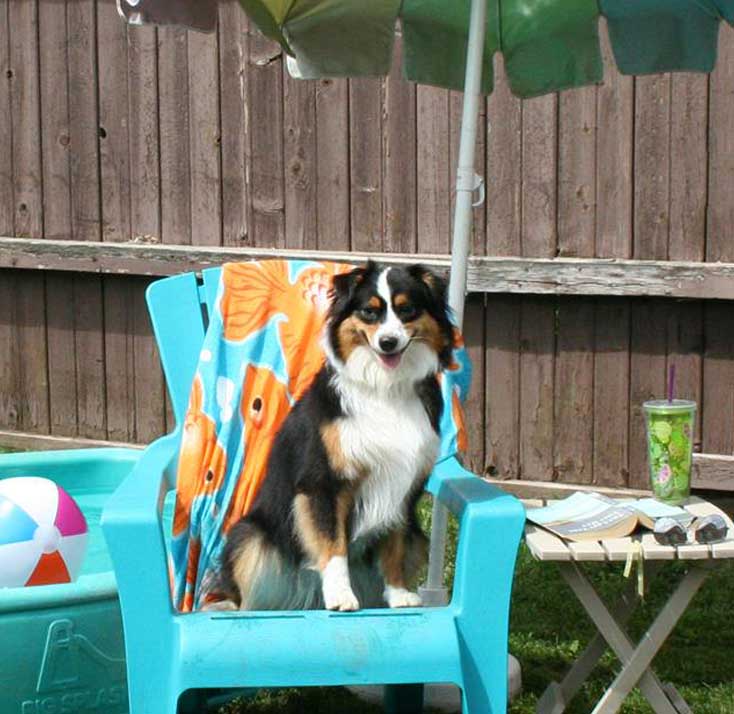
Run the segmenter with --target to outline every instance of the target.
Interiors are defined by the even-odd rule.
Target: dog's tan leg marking
[[[262,542],[262,538],[258,536],[246,541],[241,549],[235,556],[233,566],[233,577],[240,593],[240,610],[250,609],[250,599],[254,585],[262,575],[267,563],[273,556],[268,546]]]
[[[345,488],[337,495],[334,507],[335,521],[332,533],[325,533],[315,520],[312,503],[306,494],[297,494],[294,503],[294,512],[295,530],[306,553],[322,575],[322,590],[326,608],[332,610],[350,611],[359,609],[359,603],[351,587],[349,576],[347,558],[348,546],[347,531],[347,522],[353,503],[353,497],[350,489]]]
[[[405,532],[401,530],[394,530],[382,542],[379,553],[381,567],[385,583],[384,597],[389,607],[393,608],[402,607],[419,607],[422,603],[421,598],[415,593],[410,591],[406,586],[406,575],[405,570],[407,550]]]
[[[342,449],[338,425],[336,421],[332,421],[323,425],[320,429],[320,434],[327,456],[331,468],[339,474],[346,474],[349,470],[350,465]]]

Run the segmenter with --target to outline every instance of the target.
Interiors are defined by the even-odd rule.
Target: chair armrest
[[[487,599],[509,602],[516,557],[525,522],[525,510],[518,499],[468,471],[453,457],[436,464],[427,488],[453,513],[460,519],[459,541],[457,547],[453,600],[464,608],[486,610]]]
[[[464,468],[455,457],[450,457],[436,464],[427,485],[427,490],[446,506],[456,517],[461,518],[467,508],[473,511],[484,510],[489,506],[491,511],[508,509],[508,516],[520,517],[524,523],[524,508],[518,499],[495,485],[491,484]]]
[[[103,512],[101,524],[113,563],[125,623],[135,610],[150,613],[151,609],[171,610],[171,602],[166,551],[161,519],[163,503],[170,484],[166,473],[175,462],[180,440],[177,432],[157,440],[145,449],[135,467],[109,499]]]

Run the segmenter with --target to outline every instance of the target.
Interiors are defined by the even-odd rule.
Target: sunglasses
[[[724,518],[716,513],[694,520],[693,525],[693,537],[698,544],[710,544],[724,540],[728,532],[728,527]],[[663,517],[655,521],[653,533],[656,542],[662,545],[678,546],[689,543],[689,530],[680,522],[670,517]]]

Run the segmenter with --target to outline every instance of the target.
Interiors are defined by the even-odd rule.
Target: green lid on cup
[[[642,406],[644,411],[666,414],[679,414],[688,413],[696,410],[696,402],[691,400],[675,399],[671,401],[661,399],[659,400],[652,400],[644,402]]]

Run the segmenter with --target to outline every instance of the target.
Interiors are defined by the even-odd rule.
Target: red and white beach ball
[[[0,587],[15,587],[72,582],[81,570],[87,545],[88,529],[84,516],[76,502],[59,486],[49,479],[37,477],[16,477],[0,480]]]

